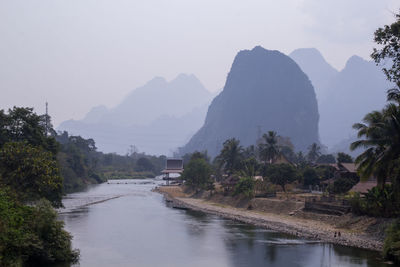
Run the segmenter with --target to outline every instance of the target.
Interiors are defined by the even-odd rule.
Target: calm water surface
[[[168,207],[160,194],[151,191],[159,182],[155,180],[115,180],[107,184],[92,186],[84,192],[67,195],[63,201],[66,208],[61,211],[60,218],[65,222],[66,228],[74,235],[73,246],[80,249],[81,255],[80,266],[175,266],[204,266],[208,267],[221,266],[373,266],[387,266],[381,262],[378,253],[365,250],[339,246],[302,239],[236,222],[211,215],[191,211],[179,210]]]

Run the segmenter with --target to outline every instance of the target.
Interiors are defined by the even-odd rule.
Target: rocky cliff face
[[[289,137],[297,150],[304,150],[314,142],[318,142],[318,123],[319,117],[316,96],[312,85],[309,79],[292,59],[277,51],[269,51],[259,46],[253,49],[239,52],[235,58],[223,90],[212,102],[208,110],[206,120],[202,128],[196,133],[185,147],[181,148],[181,153],[207,150],[211,156],[217,156],[225,140],[233,137],[238,138],[244,146],[255,144],[260,129],[262,133],[272,130],[277,131],[279,135]]]

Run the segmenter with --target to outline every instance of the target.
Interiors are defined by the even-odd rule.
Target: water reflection
[[[289,235],[274,232],[249,225],[194,211],[174,209],[167,206],[162,196],[150,191],[155,185],[136,180],[125,183],[104,184],[92,187],[88,191],[70,195],[64,201],[66,208],[59,217],[66,222],[66,228],[74,234],[73,245],[81,250],[81,266],[208,266],[320,266],[386,266],[378,260],[379,254],[363,250],[320,243],[302,239]]]

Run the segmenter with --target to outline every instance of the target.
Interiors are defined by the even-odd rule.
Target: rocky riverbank
[[[351,215],[339,216],[316,214],[299,210],[288,214],[280,214],[276,211],[269,212],[257,210],[251,210],[244,208],[234,207],[220,201],[215,201],[215,198],[197,198],[191,197],[184,193],[180,187],[159,187],[154,190],[164,195],[167,200],[173,203],[173,206],[180,208],[186,208],[220,216],[231,219],[251,224],[268,229],[310,239],[342,245],[368,249],[378,251],[382,251],[383,241],[383,235],[376,235],[376,228],[384,228],[388,222],[378,221],[363,217],[356,217]]]

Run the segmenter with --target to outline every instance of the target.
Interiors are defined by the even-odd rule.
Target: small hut
[[[181,174],[183,171],[184,170],[183,165],[183,159],[171,158],[170,158],[166,160],[166,166],[164,170],[162,172],[164,175],[163,179],[167,181],[167,185],[169,185],[170,180],[175,180],[176,178],[170,176],[170,174]]]

